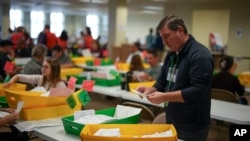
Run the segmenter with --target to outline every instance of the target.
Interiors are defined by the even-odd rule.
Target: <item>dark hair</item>
[[[49,24],[45,24],[44,28],[46,29],[50,29],[50,25]]]
[[[57,45],[53,47],[52,50],[52,51],[56,51],[61,52],[63,51],[61,47],[62,46]]]
[[[167,16],[161,20],[157,27],[157,31],[161,30],[163,26],[167,25],[169,29],[173,31],[177,31],[177,30],[179,26],[183,27],[183,29],[185,34],[188,34],[188,32],[183,20],[183,19],[180,18],[174,15],[170,15],[172,16]]]
[[[234,62],[233,57],[229,56],[225,56],[221,58],[223,59],[220,60],[220,65],[219,63],[221,70],[227,71],[225,70],[228,70],[233,66]]]
[[[86,29],[85,27],[87,35],[92,35],[92,33],[90,27],[86,27]]]
[[[62,40],[68,40],[68,35],[66,31],[67,30],[63,30],[61,33],[60,38]]]
[[[157,58],[158,57],[158,53],[157,50],[153,49],[148,49],[147,52],[148,54],[152,54],[153,56]]]

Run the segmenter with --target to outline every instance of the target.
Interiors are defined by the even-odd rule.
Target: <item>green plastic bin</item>
[[[67,133],[72,134],[78,136],[80,136],[80,134],[85,125],[78,123],[72,122],[74,121],[74,117],[73,115],[71,116],[67,116],[62,118],[62,122],[63,122],[64,129]],[[123,119],[119,119],[113,120],[111,122],[107,122],[104,124],[137,124],[139,121],[139,114],[137,115],[131,116]],[[99,115],[105,115],[113,117],[115,113],[115,109],[117,108],[107,108],[109,109],[100,110],[96,111],[96,114]]]
[[[9,107],[5,96],[0,96],[0,108],[8,108]]]
[[[92,81],[93,79],[95,81],[95,85],[102,86],[115,86],[120,85],[121,81],[120,77],[118,76],[116,77],[114,78],[116,79],[108,79],[98,78],[92,77]]]

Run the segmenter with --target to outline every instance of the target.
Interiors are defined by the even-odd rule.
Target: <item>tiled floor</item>
[[[114,99],[105,96],[93,93],[90,94],[92,100],[91,101],[85,108],[86,109],[94,109],[96,110],[108,108],[116,106],[116,105],[121,103],[121,100],[117,98],[112,98]],[[207,141],[228,141],[229,139],[229,129],[225,126],[223,126],[217,127],[214,120],[212,120],[209,132],[208,139]],[[43,141],[42,139],[38,138],[34,139],[31,140],[33,141]],[[5,131],[7,130],[1,127],[0,132]],[[250,100],[250,94],[247,98]]]

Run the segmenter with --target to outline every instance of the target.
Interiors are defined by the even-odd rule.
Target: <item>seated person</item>
[[[143,81],[140,79],[140,75],[144,74],[143,70],[144,72],[144,68],[143,63],[140,56],[141,55],[136,54],[135,56],[134,54],[131,60],[129,68],[129,72],[127,72],[132,74],[132,80],[130,81],[134,82]]]
[[[139,77],[144,81],[151,81],[156,80],[159,76],[161,71],[161,67],[163,66],[159,65],[158,60],[158,54],[157,50],[147,50],[146,58],[147,62],[150,66],[150,67],[144,70],[145,72],[144,74]]]
[[[64,68],[73,67],[73,65],[70,58],[66,55],[65,54],[63,50],[60,46],[57,45],[53,47],[52,50],[52,56],[56,58],[57,59],[59,63],[61,68]]]
[[[142,54],[140,50],[140,45],[139,47],[138,43],[134,43],[134,44],[130,46],[130,53],[128,57],[127,58],[126,63],[130,64],[128,63],[130,63],[133,56],[136,55],[140,55],[142,61],[143,59],[144,61]]]
[[[32,50],[31,55],[32,57],[30,61],[24,66],[23,73],[26,74],[42,74],[42,64],[47,53],[47,47],[45,45],[39,44],[35,46]]]
[[[23,134],[19,135],[15,132],[17,132],[17,129],[13,126],[11,124],[10,128],[11,127],[12,132],[0,132],[0,141],[23,141],[28,140],[28,136],[24,136],[26,137],[23,136],[28,134]],[[15,112],[15,110],[11,108],[0,108],[0,111],[2,111],[10,113],[2,118],[0,118],[0,128],[6,125],[10,124],[14,122],[18,119],[19,115],[19,112]]]
[[[93,40],[92,45],[91,52],[93,57],[96,58],[101,58],[102,56],[101,47],[98,41],[99,40]]]
[[[47,57],[49,58],[45,58],[45,59],[42,66],[42,75],[30,75],[18,74],[13,77],[12,77],[10,81],[4,84],[4,88],[7,88],[18,81],[26,83],[38,85],[38,86],[43,87],[48,91],[51,89],[49,88],[63,87],[65,88],[66,86],[64,82],[64,81],[61,80],[60,75],[61,70],[60,66],[58,62],[55,58]]]
[[[220,67],[220,71],[219,73],[214,75],[212,81],[212,88],[215,88],[222,89],[230,91],[234,94],[236,95],[243,96],[243,95],[245,91],[244,86],[240,84],[240,82],[233,74],[237,66],[236,67],[236,63],[234,63],[234,61],[233,57],[229,56],[226,56],[222,58],[219,63]],[[247,100],[244,98],[239,98],[239,103],[247,105]]]
[[[0,43],[0,82],[3,82],[7,75],[11,76],[17,73],[21,70],[21,67],[15,66],[13,72],[9,73],[5,72],[4,68],[5,64],[7,61],[11,62],[11,60],[14,55],[13,55],[14,53],[12,48],[13,44],[10,40],[1,40]]]

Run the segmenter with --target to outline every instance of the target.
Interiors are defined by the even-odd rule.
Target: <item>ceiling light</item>
[[[144,6],[145,9],[150,10],[163,10],[163,8],[162,7],[154,6]]]
[[[46,3],[53,5],[55,5],[66,6],[71,4],[67,2],[57,1],[49,1]]]
[[[92,3],[101,4],[107,3],[109,1],[107,0],[91,0]]]
[[[153,14],[158,14],[158,12],[157,11],[147,10],[141,10],[142,13]]]

